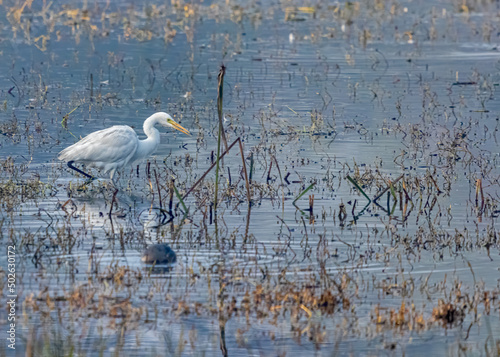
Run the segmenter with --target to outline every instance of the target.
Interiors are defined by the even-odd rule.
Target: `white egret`
[[[157,112],[149,117],[144,121],[143,128],[147,138],[141,141],[135,132],[131,127],[124,125],[118,125],[91,133],[81,140],[60,152],[58,156],[59,160],[66,161],[69,167],[93,180],[95,178],[73,166],[73,163],[81,163],[87,166],[97,168],[109,173],[112,181],[116,171],[121,169],[127,165],[131,165],[151,155],[157,148],[160,142],[160,133],[154,126],[158,124],[167,127],[171,127],[184,133],[190,135],[189,131],[184,128],[173,120],[169,114],[162,112]]]

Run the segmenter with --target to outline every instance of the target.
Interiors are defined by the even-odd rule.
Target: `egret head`
[[[179,124],[173,120],[173,119],[169,114],[165,113],[161,112],[163,113],[157,113],[161,115],[159,122],[163,126],[172,128],[180,131],[184,133],[185,134],[190,135],[190,132]]]

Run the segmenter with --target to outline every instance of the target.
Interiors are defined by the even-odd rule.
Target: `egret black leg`
[[[97,178],[91,175],[90,175],[74,166],[73,165],[74,161],[72,160],[67,162],[68,167],[89,178],[89,180],[87,183],[91,182]]]

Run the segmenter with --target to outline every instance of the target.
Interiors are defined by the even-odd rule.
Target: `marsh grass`
[[[64,5],[17,1],[1,5],[5,10],[8,36],[36,52],[45,61],[23,61],[15,56],[4,91],[3,111],[14,113],[0,124],[2,150],[19,153],[0,159],[1,240],[18,248],[20,350],[27,355],[161,355],[250,353],[291,354],[321,350],[328,354],[374,350],[374,354],[405,354],[415,346],[425,349],[437,338],[455,354],[474,354],[479,346],[486,356],[498,355],[499,286],[496,281],[499,241],[496,226],[499,213],[497,135],[494,64],[470,71],[463,65],[449,76],[421,53],[467,39],[492,39],[498,23],[490,4],[478,1],[454,2],[448,8],[421,14],[409,3],[355,2],[301,6],[286,2],[267,7],[255,2],[174,3],[139,6]],[[134,117],[127,108],[176,112],[176,119],[191,123],[198,133],[192,142],[176,137],[170,153],[122,172],[120,194],[98,184],[78,192],[80,180],[69,175],[60,163],[49,162],[61,146],[93,126],[108,126],[104,116],[116,112]],[[179,259],[175,267],[141,265],[140,250],[151,242],[169,243]],[[146,56],[135,63],[107,43],[143,52],[159,42],[166,57]],[[234,33],[204,35],[201,27],[210,22],[234,26]],[[214,51],[219,51],[229,70],[215,81]],[[269,45],[259,31],[273,28],[275,44]],[[70,43],[76,48],[70,55],[51,51]],[[330,47],[345,48],[340,57],[327,51]],[[308,210],[297,204],[308,193]],[[187,42],[186,51],[178,53],[181,43]],[[75,73],[70,82],[61,77]],[[216,167],[214,179],[207,175]],[[5,283],[5,266],[0,272]]]

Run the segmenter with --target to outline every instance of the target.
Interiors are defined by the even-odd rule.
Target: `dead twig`
[[[249,185],[248,176],[246,168],[245,159],[243,153],[243,149],[241,141],[239,137],[220,155],[219,159],[222,159],[236,143],[239,143],[240,150],[242,158],[244,174],[246,182],[247,191],[248,197],[248,199],[249,203],[251,199]],[[196,182],[184,195],[182,198],[184,200],[203,180],[206,176],[215,166],[217,162],[214,162],[209,168]]]

